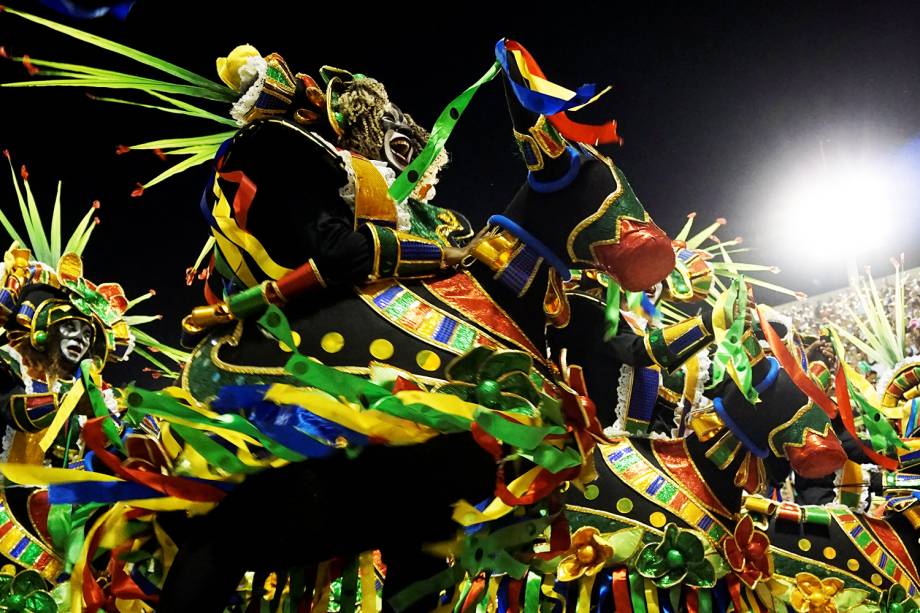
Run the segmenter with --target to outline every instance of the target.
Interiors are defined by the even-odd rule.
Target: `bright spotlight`
[[[790,254],[814,263],[820,263],[857,261],[862,256],[880,251],[891,246],[890,241],[896,230],[898,203],[902,193],[900,174],[892,163],[886,166],[881,160],[872,164],[863,159],[858,162],[825,161],[791,179],[781,194],[777,210],[786,240],[781,248]]]

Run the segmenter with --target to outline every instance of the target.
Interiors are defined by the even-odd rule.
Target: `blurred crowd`
[[[803,301],[793,302],[776,307],[777,311],[791,318],[794,326],[802,334],[811,337],[818,337],[822,327],[831,322],[855,336],[862,338],[854,317],[865,319],[866,313],[857,293],[851,287],[813,297]],[[905,339],[906,355],[920,355],[920,268],[904,273],[905,293],[904,298],[906,335]],[[895,276],[891,276],[875,280],[880,298],[890,322],[895,322]],[[881,370],[861,351],[850,343],[844,342],[847,349],[847,362],[854,366],[858,366],[871,381]]]

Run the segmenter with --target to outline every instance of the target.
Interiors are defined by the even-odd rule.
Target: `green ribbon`
[[[644,584],[644,578],[634,569],[630,568],[628,572],[628,579],[630,591],[630,597],[633,609],[633,613],[647,613]]]
[[[744,351],[741,341],[745,326],[745,316],[747,309],[747,294],[744,283],[743,276],[739,275],[727,291],[730,292],[725,305],[725,312],[729,314],[736,312],[735,305],[737,301],[737,313],[727,331],[725,337],[717,348],[712,364],[712,380],[709,387],[717,385],[724,379],[729,361],[733,366],[738,377],[737,385],[744,396],[752,405],[759,401],[759,396],[752,383],[752,371],[749,359]]]
[[[106,506],[102,503],[85,503],[74,508],[71,504],[55,504],[50,506],[48,515],[47,526],[54,546],[56,550],[63,553],[64,568],[65,572],[70,572],[80,555],[85,537],[84,527],[89,518],[96,509]]]
[[[112,418],[108,408],[105,403],[102,393],[94,382],[91,375],[92,359],[84,359],[81,363],[80,368],[85,391],[88,397],[95,416],[103,418],[102,429],[111,444],[121,451],[126,453],[125,448],[120,436],[119,428]]]
[[[605,341],[612,339],[618,332],[621,314],[620,313],[620,303],[621,289],[618,283],[611,278],[608,279],[606,295],[605,314],[606,329],[604,336]]]
[[[698,613],[712,613],[712,600],[711,589],[705,588],[698,588],[697,591],[698,609]]]
[[[542,577],[534,572],[529,572],[526,579],[524,606],[524,613],[538,613],[540,604],[540,600]]]
[[[851,399],[860,410],[863,416],[863,424],[870,436],[870,442],[874,450],[882,454],[888,454],[898,448],[907,448],[907,446],[901,439],[887,418],[860,393],[856,386],[851,384],[848,379],[847,384]]]
[[[230,474],[250,474],[261,471],[261,467],[250,466],[241,461],[238,456],[201,431],[194,428],[174,423],[170,426],[174,432],[178,434],[198,453],[207,461],[209,465],[214,466]]]
[[[287,448],[266,436],[242,416],[228,413],[213,419],[203,415],[185,406],[176,400],[160,393],[129,387],[127,395],[128,411],[136,417],[142,417],[145,413],[164,418],[172,423],[176,419],[193,424],[200,425],[215,426],[246,435],[257,440],[272,454],[280,458],[294,462],[304,460],[304,456]],[[212,458],[218,462],[223,460],[219,458]]]
[[[395,202],[401,202],[407,198],[414,188],[418,180],[422,177],[438,155],[443,149],[457,122],[471,100],[482,85],[496,77],[501,69],[497,60],[482,77],[448,104],[439,116],[432,130],[427,144],[415,158],[399,175],[389,189],[389,194]]]

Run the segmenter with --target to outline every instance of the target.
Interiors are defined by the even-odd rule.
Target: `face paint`
[[[58,330],[60,334],[60,340],[59,349],[62,356],[66,361],[76,364],[85,357],[91,345],[93,338],[93,327],[88,323],[78,319],[67,319],[59,324]]]
[[[402,111],[395,104],[387,103],[381,122],[385,133],[384,138],[384,151],[387,162],[400,171],[406,167],[423,147],[425,143],[420,143],[414,135],[414,131]]]

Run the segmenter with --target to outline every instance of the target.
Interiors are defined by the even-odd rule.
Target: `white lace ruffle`
[[[267,62],[261,56],[253,56],[248,58],[246,63],[240,67],[238,73],[240,77],[241,89],[246,87],[246,90],[231,107],[230,115],[241,127],[247,124],[245,117],[255,105],[263,89],[267,71]]]
[[[7,425],[2,441],[3,450],[0,454],[0,463],[7,463],[13,440],[17,431]]]
[[[621,436],[627,434],[625,426],[628,412],[628,403],[635,374],[635,368],[624,364],[620,368],[617,389],[617,405],[615,409],[616,419],[612,425],[605,428],[604,433],[609,436]]]

